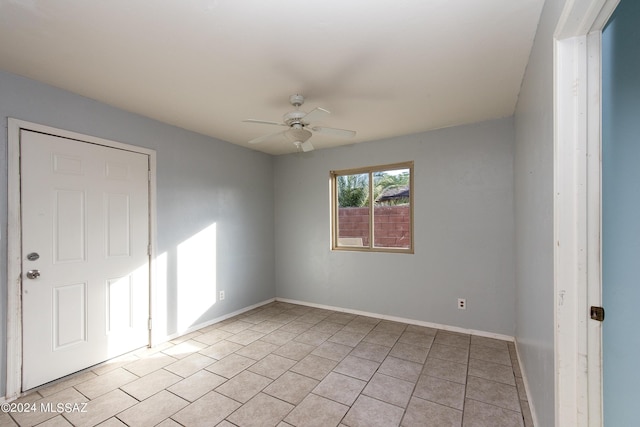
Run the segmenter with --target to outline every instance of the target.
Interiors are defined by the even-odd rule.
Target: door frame
[[[5,399],[10,400],[19,396],[22,391],[22,313],[21,290],[22,265],[21,254],[21,222],[20,171],[20,130],[28,130],[99,145],[111,148],[126,150],[149,156],[149,241],[150,247],[149,318],[152,319],[152,296],[154,295],[156,247],[156,151],[150,149],[91,136],[8,117],[8,151],[7,155],[8,169],[8,216],[7,249],[7,335],[6,386]],[[151,345],[151,327],[153,323],[149,320],[149,345]]]
[[[554,274],[555,418],[556,426],[601,426],[603,422],[602,391],[602,324],[589,318],[589,305],[601,306],[601,107],[601,43],[602,31],[620,0],[567,0],[554,35]]]

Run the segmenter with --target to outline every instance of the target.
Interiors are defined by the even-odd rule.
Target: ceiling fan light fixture
[[[303,143],[307,141],[312,135],[310,131],[305,129],[301,127],[299,128],[295,127],[286,132],[286,137],[292,142],[298,142]]]

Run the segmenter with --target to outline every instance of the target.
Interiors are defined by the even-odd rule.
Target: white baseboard
[[[525,388],[526,393],[531,415],[534,427],[540,425],[538,422],[537,413],[534,407],[534,403],[531,399],[532,394],[531,393],[528,380],[524,369],[521,361],[518,343],[517,339],[514,341],[518,363],[522,377]]]
[[[283,298],[272,298],[258,303],[224,315],[208,321],[192,326],[186,330],[159,338],[153,344],[154,346],[211,325],[238,315],[270,303],[276,301],[347,313],[398,322],[455,332],[502,340],[515,342],[516,351],[519,365],[521,370],[526,392],[529,399],[531,395],[528,382],[525,375],[520,358],[517,341],[511,336],[483,331],[464,328],[411,319],[338,307]],[[538,425],[533,402],[529,400],[534,425]],[[0,402],[6,402],[5,396],[1,396]]]
[[[258,303],[224,315],[216,318],[190,327],[183,331],[157,338],[152,342],[152,347],[179,337],[205,327],[222,321],[270,303],[275,301],[275,297]],[[21,393],[8,400],[5,396],[0,396],[0,403],[4,403],[15,400],[15,399],[24,395],[24,393]],[[86,369],[92,369],[90,367]]]
[[[270,303],[277,300],[274,298],[269,299],[224,315],[205,322],[194,325],[183,331],[178,332],[158,338],[156,338],[152,344],[152,347],[156,346],[167,341],[169,341],[179,337],[195,331],[227,319],[241,314],[254,309]]]
[[[353,314],[393,321],[438,329],[496,339],[514,342],[515,345],[517,358],[526,392],[532,418],[535,426],[539,425],[533,401],[531,399],[531,394],[528,381],[522,364],[518,348],[518,344],[514,337],[506,335],[440,324],[393,316],[384,315],[368,312],[307,302],[283,298],[275,298],[276,301],[302,305],[317,308]]]
[[[470,329],[446,325],[405,318],[394,316],[385,315],[357,310],[312,303],[290,299],[275,297],[276,301],[307,306],[317,308],[359,315],[398,322],[450,331],[467,334],[513,342],[515,337],[506,335],[477,330]]]

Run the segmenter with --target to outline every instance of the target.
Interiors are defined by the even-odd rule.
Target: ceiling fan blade
[[[311,123],[315,121],[319,120],[325,117],[331,113],[328,110],[318,107],[306,114],[303,118],[303,120],[307,123]]]
[[[247,120],[243,120],[243,122],[259,124],[277,125],[280,126],[287,126],[287,125],[282,123],[270,121],[261,120],[251,119],[245,119]]]
[[[275,137],[283,134],[288,131],[287,130],[283,131],[271,134],[264,135],[253,139],[247,142],[250,144],[256,144]]]
[[[334,128],[322,127],[314,126],[316,127],[312,127],[312,130],[319,133],[330,135],[343,138],[350,138],[355,136],[356,132],[351,130],[347,130]]]

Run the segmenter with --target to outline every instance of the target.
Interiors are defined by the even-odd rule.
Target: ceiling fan
[[[330,114],[328,110],[318,107],[307,113],[299,109],[304,102],[304,96],[297,94],[290,96],[289,101],[296,109],[283,115],[283,123],[271,121],[250,119],[243,120],[243,122],[281,126],[287,127],[288,129],[275,133],[261,136],[248,141],[251,144],[256,144],[280,135],[283,135],[294,144],[299,151],[307,152],[315,149],[309,140],[314,132],[345,138],[350,138],[356,135],[356,131],[317,126],[313,126],[312,123]]]

